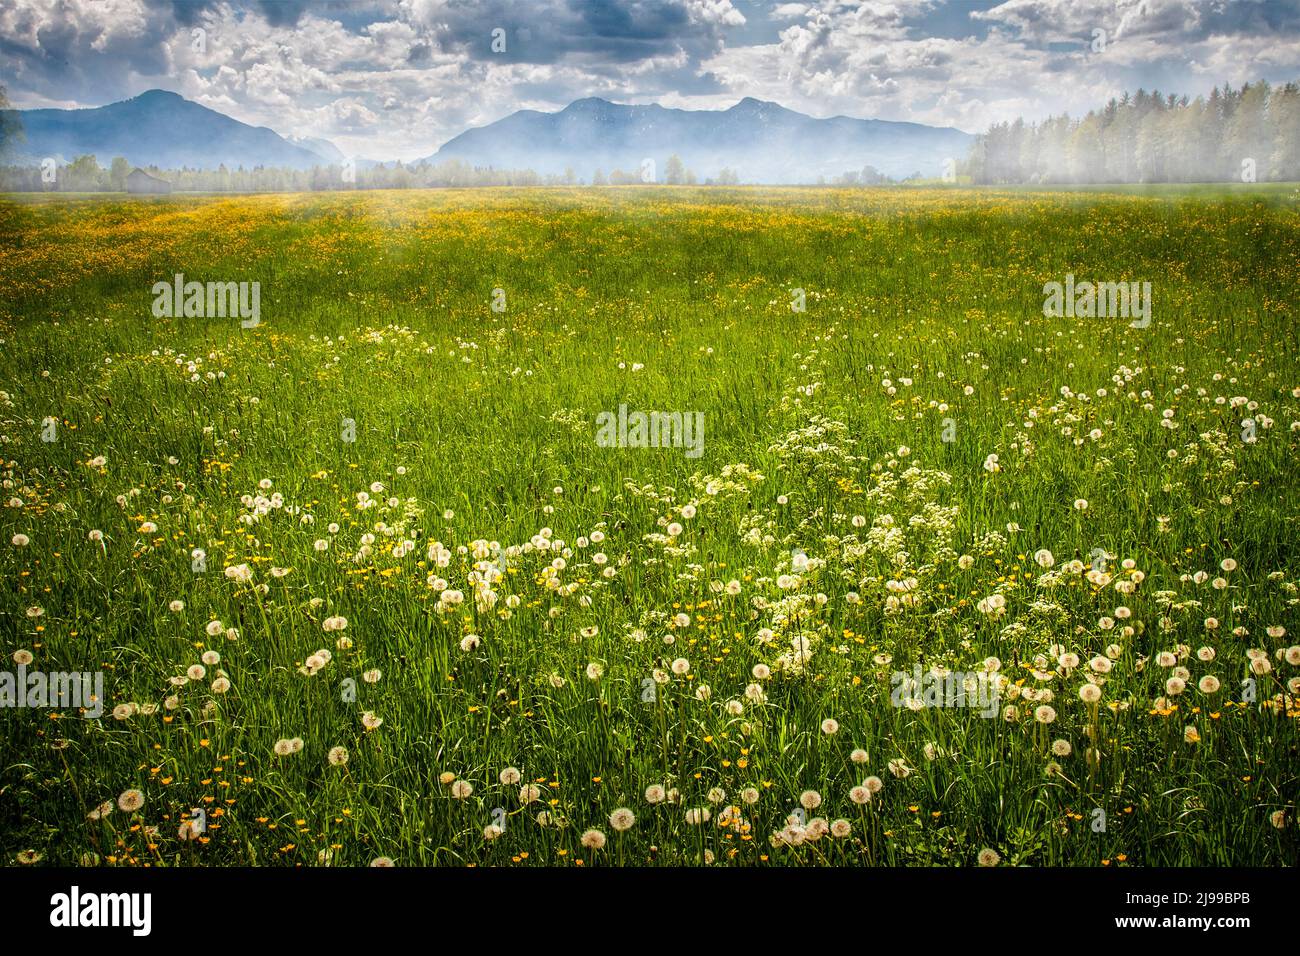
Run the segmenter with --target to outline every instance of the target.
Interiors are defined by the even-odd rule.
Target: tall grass
[[[106,712],[0,710],[0,840],[7,860],[125,865],[510,864],[973,864],[978,859],[1057,865],[1282,864],[1296,860],[1297,642],[1298,217],[1287,197],[960,190],[697,190],[653,187],[112,200],[42,199],[0,202],[0,410],[5,508],[0,509],[0,646],[33,655],[29,669],[105,671]],[[1001,713],[893,706],[890,677],[915,665],[1005,674]],[[261,282],[261,325],[217,318],[154,318],[151,286],[182,272],[188,280]],[[1044,282],[1152,281],[1153,322],[1043,317]],[[619,409],[704,413],[705,450],[598,447],[595,416]],[[139,811],[91,812],[132,788],[145,796]],[[173,685],[210,650],[221,656],[200,678]],[[860,804],[850,791],[874,775],[884,786]],[[193,807],[206,810],[205,831],[183,831]],[[625,833],[608,819],[621,806],[637,817]],[[849,836],[822,835],[820,821],[843,820]],[[656,783],[673,799],[647,802]]]

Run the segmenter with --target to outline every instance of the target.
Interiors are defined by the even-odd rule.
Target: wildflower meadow
[[[1274,866],[1296,862],[1300,755],[1300,214],[1293,189],[1262,185],[1218,190],[625,187],[344,192],[230,197],[9,196],[0,204],[0,849],[9,866]]]

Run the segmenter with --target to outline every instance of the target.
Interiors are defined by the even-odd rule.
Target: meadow
[[[0,197],[0,671],[103,672],[102,715],[67,707],[0,709],[0,852],[7,865],[166,866],[1036,865],[1294,865],[1300,764],[1300,322],[1300,215],[1294,190],[1126,193],[973,189],[703,189],[650,187],[255,195],[246,197]],[[1043,316],[1043,285],[1066,278],[1152,283],[1151,320]],[[260,283],[260,319],[155,316],[153,285],[179,273],[187,280]],[[702,450],[598,444],[596,418],[621,408],[700,415]],[[931,673],[998,691],[994,714],[941,704]]]

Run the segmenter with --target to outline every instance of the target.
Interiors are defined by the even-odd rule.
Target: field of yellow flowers
[[[1034,191],[649,188],[390,192],[241,197],[0,199],[0,846],[6,864],[39,866],[1184,865],[1295,863],[1300,772],[1300,215],[1286,194],[1152,196]],[[1150,319],[1044,315],[1044,285],[1072,281],[1151,283]],[[156,285],[257,282],[260,312],[251,319],[159,306]],[[679,440],[637,442],[639,414]],[[50,697],[70,673],[97,694]]]

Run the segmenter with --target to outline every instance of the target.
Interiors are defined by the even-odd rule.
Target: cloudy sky
[[[168,89],[254,125],[270,126],[283,134],[329,138],[348,154],[382,159],[423,157],[468,126],[484,125],[521,108],[553,111],[585,96],[692,109],[722,109],[749,95],[818,116],[844,115],[921,122],[978,132],[994,120],[1084,111],[1129,88],[1196,94],[1224,82],[1300,80],[1300,0],[711,0],[357,0],[348,3],[287,0],[0,0],[0,81],[21,108],[98,106],[154,88]]]

